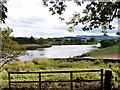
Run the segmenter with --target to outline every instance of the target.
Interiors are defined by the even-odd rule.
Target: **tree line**
[[[22,45],[25,44],[42,44],[40,45],[44,44],[57,45],[74,45],[89,44],[96,44],[98,41],[95,36],[94,36],[89,39],[84,39],[72,37],[71,38],[67,37],[69,38],[64,37],[52,38],[46,38],[48,39],[42,38],[36,38],[32,36],[30,37],[12,37],[12,40],[16,41],[17,43]]]

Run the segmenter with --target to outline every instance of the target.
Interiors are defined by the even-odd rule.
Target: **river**
[[[36,50],[29,50],[27,51],[28,55],[22,56],[18,58],[21,60],[30,60],[34,58],[67,58],[79,55],[83,55],[81,54],[88,52],[92,50],[97,49],[98,46],[99,48],[100,44],[95,44],[93,45],[53,45],[52,47],[48,48],[39,48]]]

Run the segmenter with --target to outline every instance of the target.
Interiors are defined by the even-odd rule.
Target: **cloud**
[[[6,5],[8,9],[8,14],[7,12],[8,18],[6,20],[6,24],[1,26],[4,27],[8,27],[13,28],[14,33],[13,31],[12,35],[19,37],[21,36],[25,37],[23,36],[31,37],[29,36],[40,37],[61,37],[68,36],[85,35],[94,35],[102,34],[100,30],[86,31],[87,32],[82,31],[82,27],[81,23],[80,26],[76,27],[74,32],[72,33],[71,33],[66,30],[70,27],[66,25],[65,22],[60,21],[58,18],[60,16],[56,15],[52,16],[50,12],[47,10],[50,10],[46,7],[43,7],[43,2],[40,0],[9,0]],[[66,10],[64,15],[63,16],[68,20],[75,11],[80,12],[82,12],[82,9],[78,6],[73,3],[73,1],[65,3],[68,5],[68,6]],[[113,24],[117,26],[117,24],[115,20]],[[112,34],[115,32],[113,31],[109,32]],[[82,5],[82,8],[86,6],[84,5]]]
[[[44,23],[46,22],[46,20],[42,18],[38,17],[21,17],[16,19],[12,18],[10,21],[9,19],[9,23],[8,21],[9,25],[16,27],[25,27],[30,28],[34,27],[39,26]]]

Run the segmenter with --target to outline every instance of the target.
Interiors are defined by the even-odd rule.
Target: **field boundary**
[[[11,90],[11,84],[14,83],[39,83],[39,90],[42,90],[41,83],[44,82],[70,82],[70,90],[74,90],[73,87],[73,82],[79,82],[77,83],[82,82],[93,82],[100,81],[101,83],[101,90],[103,90],[103,78],[104,74],[103,73],[103,69],[99,69],[101,70],[82,70],[68,71],[53,71],[39,72],[8,72],[9,87],[9,90]],[[53,74],[54,73],[69,73],[70,77],[70,80],[65,80],[53,81],[55,80],[51,81],[42,81],[41,76],[43,74],[47,74],[49,73]],[[86,73],[93,72],[100,72],[100,79],[98,80],[73,80],[73,73],[83,73],[84,72],[88,72]],[[37,81],[11,81],[11,75],[14,74],[37,74],[40,76],[38,78],[40,79]]]

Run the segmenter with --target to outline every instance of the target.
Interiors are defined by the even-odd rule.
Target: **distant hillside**
[[[118,39],[118,37],[116,36],[95,36],[96,38],[100,40],[109,39]],[[80,35],[82,36],[79,35],[75,37],[77,38],[81,38],[85,39],[89,39],[93,36]]]

